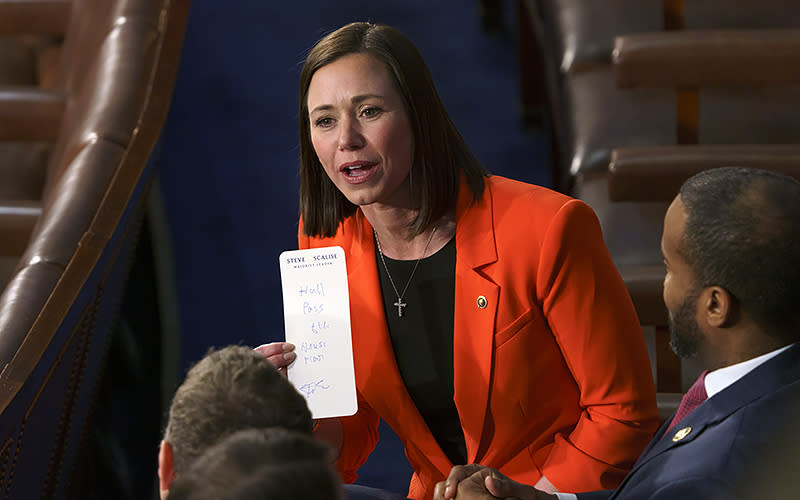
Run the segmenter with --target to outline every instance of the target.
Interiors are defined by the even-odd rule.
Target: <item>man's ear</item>
[[[728,291],[721,287],[717,286],[712,286],[704,289],[701,295],[699,306],[701,308],[700,312],[708,325],[717,328],[723,328],[728,327],[736,322],[736,310],[734,298]]]
[[[162,440],[158,456],[158,471],[161,499],[163,500],[167,497],[171,484],[174,479],[173,456],[172,448],[169,442],[165,440]]]

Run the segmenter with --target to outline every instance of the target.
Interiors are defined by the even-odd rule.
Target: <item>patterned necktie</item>
[[[682,398],[679,406],[671,422],[664,435],[667,435],[672,428],[684,418],[688,415],[698,406],[707,399],[707,395],[704,382],[708,370],[704,370]]]

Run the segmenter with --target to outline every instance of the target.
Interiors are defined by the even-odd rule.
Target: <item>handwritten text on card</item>
[[[281,254],[280,261],[286,332],[286,341],[295,344],[297,357],[288,369],[288,378],[306,399],[315,418],[351,415],[357,410],[353,362],[348,287],[344,252],[339,246],[315,249],[288,251]]]

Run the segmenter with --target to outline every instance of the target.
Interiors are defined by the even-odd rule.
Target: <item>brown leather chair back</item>
[[[20,266],[0,298],[0,438],[0,493],[7,498],[86,498],[90,494],[81,457],[88,442],[84,438],[97,383],[103,372],[103,360],[142,215],[142,203],[154,166],[148,161],[165,119],[174,82],[190,0],[147,1],[135,7],[130,0],[131,16],[113,22],[75,91],[75,98],[68,104],[59,137],[59,147],[38,224]]]
[[[160,20],[157,16],[162,3],[154,0],[72,0],[60,65],[50,91],[29,87],[0,88],[0,120],[0,139],[16,133],[14,139],[34,142],[0,142],[0,174],[4,180],[0,193],[0,233],[8,237],[0,246],[0,289],[4,287],[21,261],[21,250],[39,229],[35,229],[37,206],[55,203],[53,192],[64,196],[60,185],[69,165],[80,154],[110,154],[85,151],[95,149],[114,150],[107,145],[93,146],[97,140],[114,142],[118,155],[130,140],[144,95],[144,82],[154,57]],[[108,182],[108,173],[98,172],[90,175],[75,168],[68,183],[88,182],[79,178],[89,179],[101,186]],[[76,211],[80,205],[90,212],[98,202],[97,195],[88,196],[83,192],[81,202],[65,202]],[[100,82],[116,81],[113,89]],[[16,105],[16,114],[1,111],[11,109]],[[56,138],[53,144],[45,142],[52,136]],[[62,228],[50,231],[63,232]]]

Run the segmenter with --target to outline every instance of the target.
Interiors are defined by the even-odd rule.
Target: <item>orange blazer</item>
[[[492,175],[486,181],[486,190],[476,203],[462,180],[457,209],[454,327],[454,399],[463,429],[469,461],[493,467],[515,480],[532,485],[544,474],[560,491],[573,492],[615,488],[651,438],[658,424],[654,387],[647,352],[633,304],[605,246],[596,216],[585,203],[544,188]],[[414,499],[431,499],[435,483],[446,478],[453,465],[438,445],[407,392],[396,363],[384,315],[371,226],[360,211],[347,219],[333,238],[310,238],[299,232],[299,248],[341,245],[347,258],[354,359],[359,408],[355,416],[342,418],[345,442],[337,464],[344,480],[351,483],[377,442],[379,418],[383,418],[399,436],[414,470],[408,496]]]

